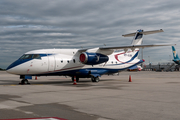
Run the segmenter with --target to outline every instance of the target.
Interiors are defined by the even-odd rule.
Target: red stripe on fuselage
[[[116,60],[122,63],[131,64],[135,64],[133,63],[129,63],[123,62],[118,59],[118,55],[124,54],[127,52],[124,52],[119,54],[114,55]],[[129,52],[126,53],[129,53],[133,51],[129,51]],[[138,51],[140,50],[136,50],[136,52]]]

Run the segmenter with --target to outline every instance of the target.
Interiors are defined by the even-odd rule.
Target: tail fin
[[[179,58],[174,46],[172,46],[172,50],[174,59],[179,59]]]
[[[143,34],[144,35],[152,34],[162,32],[164,31],[162,29],[158,30],[148,31],[144,31],[140,29],[141,30],[137,30],[137,32],[132,33],[123,35],[121,36],[128,37],[134,36],[133,40],[132,41],[132,45],[141,45],[142,43]]]
[[[134,36],[134,37],[131,44],[134,45],[141,45],[142,43],[143,35],[154,34],[155,33],[164,32],[162,29],[158,30],[149,31],[145,31],[140,29],[141,30],[137,30],[136,32],[128,34],[123,35],[121,36],[128,37]],[[133,56],[139,53],[138,50],[139,52],[139,48],[134,48],[136,49],[130,49],[134,52],[131,53],[132,55]],[[137,55],[136,59],[138,57]],[[127,51],[126,49],[125,52]]]
[[[141,45],[142,44],[143,32],[142,34],[143,30],[137,30],[136,35],[135,33],[134,39],[133,39],[131,44],[134,45]]]

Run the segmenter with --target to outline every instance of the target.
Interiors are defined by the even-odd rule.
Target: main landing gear
[[[97,76],[98,77],[91,76],[91,81],[94,82],[99,82],[99,77]],[[76,82],[79,82],[79,77],[73,76],[71,78],[73,83],[76,78]]]
[[[99,77],[98,76],[96,77],[92,76],[91,79],[92,82],[99,82]]]

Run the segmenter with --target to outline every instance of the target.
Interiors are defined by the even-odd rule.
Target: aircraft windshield
[[[41,59],[41,56],[38,54],[25,54],[18,59]]]

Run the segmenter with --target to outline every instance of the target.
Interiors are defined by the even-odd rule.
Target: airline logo
[[[176,51],[173,51],[174,55],[175,58],[176,56]]]

